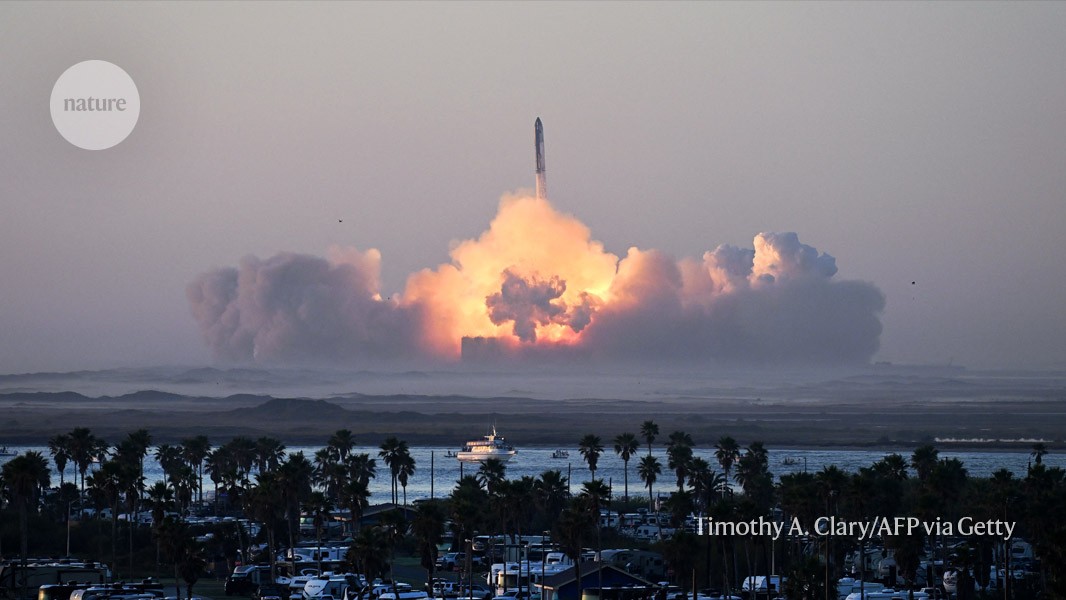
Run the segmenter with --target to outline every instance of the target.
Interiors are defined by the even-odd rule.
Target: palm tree
[[[339,492],[340,498],[339,505],[343,508],[348,509],[351,515],[353,532],[358,528],[363,512],[367,508],[370,494],[369,489],[369,480],[376,477],[376,461],[364,452],[356,455],[350,455],[346,463],[347,475],[344,479]]]
[[[123,497],[133,486],[131,482],[140,478],[136,466],[124,461],[119,457],[105,461],[101,464],[100,469],[89,476],[89,485],[103,498],[107,501],[111,510],[111,530],[112,564],[117,566],[117,528],[119,505]]]
[[[911,460],[911,465],[915,470],[920,481],[924,483],[928,478],[935,466],[938,459],[938,451],[933,445],[927,444],[916,449],[912,455]]]
[[[382,529],[378,527],[367,527],[360,530],[353,540],[349,550],[347,560],[356,566],[358,571],[364,574],[367,580],[372,581],[385,575],[388,569],[389,541]]]
[[[839,515],[838,505],[841,494],[848,480],[848,475],[834,465],[826,466],[815,475],[815,484],[820,498],[824,504],[824,515]],[[822,533],[827,534],[823,539],[824,559],[831,571],[836,563],[836,554],[830,552],[833,545],[833,533],[831,529]]]
[[[369,505],[370,492],[367,483],[358,479],[350,479],[344,483],[340,491],[340,507],[348,510],[350,514],[351,530],[353,532],[361,528],[360,523],[365,510]]]
[[[898,515],[904,500],[904,483],[907,479],[907,460],[899,454],[890,454],[875,462],[869,468],[860,468],[860,473],[869,479],[872,490],[868,500],[873,513],[887,519]]]
[[[182,511],[188,510],[192,505],[197,485],[197,477],[195,471],[188,465],[181,461],[175,470],[175,478],[176,496],[180,503]]]
[[[390,469],[392,480],[392,495],[391,500],[393,504],[397,503],[398,492],[397,487],[398,478],[404,456],[409,456],[409,450],[406,442],[393,436],[388,438],[381,444],[379,455]]]
[[[185,548],[191,540],[187,524],[180,519],[168,515],[155,530],[157,543],[171,561],[174,568],[174,575],[176,590],[176,596],[179,600],[182,596],[180,585],[181,578],[180,567],[180,561]]]
[[[725,436],[720,439],[716,445],[715,456],[724,473],[726,479],[729,479],[732,467],[739,460],[740,454],[740,447],[736,440],[729,436]]]
[[[152,442],[152,438],[150,432],[146,429],[141,428],[128,434],[126,441],[131,445],[138,459],[139,465],[139,475],[143,477],[144,471],[144,460],[147,455]]]
[[[783,591],[788,598],[796,600],[821,600],[827,597],[832,588],[826,589],[827,579],[823,572],[823,567],[816,556],[807,556],[799,559],[789,570],[783,584]],[[829,584],[836,583],[832,579]]]
[[[349,478],[355,480],[362,482],[368,486],[370,479],[376,478],[376,461],[366,453],[361,453],[349,457],[347,464],[349,471]]]
[[[488,494],[494,494],[498,486],[505,480],[506,468],[506,464],[498,459],[490,458],[481,462],[475,477]]]
[[[268,471],[257,475],[255,484],[248,488],[244,496],[245,509],[249,517],[262,523],[267,535],[268,546],[271,550],[269,556],[272,578],[276,573],[276,558],[273,549],[277,547],[275,541],[275,533],[277,521],[284,517],[284,496],[278,476],[274,471]]]
[[[186,597],[191,600],[193,587],[207,563],[203,555],[204,550],[201,544],[195,541],[187,526],[183,521],[168,516],[157,530],[157,537],[161,546],[174,566],[175,584],[177,591],[176,597],[181,599],[180,581],[184,581],[186,585]]]
[[[144,489],[143,460],[147,452],[147,446],[142,443],[146,439],[139,434],[131,434],[120,443],[114,454],[113,460],[122,464],[126,475],[123,480],[126,487],[122,490],[128,516],[127,523],[129,546],[129,570],[133,573],[133,538],[134,526],[139,516],[140,502]],[[146,430],[141,430],[145,436],[149,435]]]
[[[388,564],[390,579],[392,583],[392,592],[395,598],[399,598],[399,594],[395,574],[395,550],[406,534],[409,528],[406,519],[406,513],[394,510],[383,513],[380,518],[377,528],[381,530],[384,535],[388,552]]]
[[[150,511],[152,512],[153,524],[158,525],[165,517],[167,512],[173,511],[175,507],[173,493],[171,489],[163,482],[157,481],[147,490],[146,497],[146,502]]]
[[[312,516],[316,538],[316,547],[321,549],[322,545],[322,530],[325,526],[332,516],[333,505],[329,498],[325,493],[318,491],[314,491],[309,495],[307,500],[304,505],[305,510]],[[320,573],[322,572],[321,557],[320,551],[315,553],[318,558],[316,567]]]
[[[711,469],[710,465],[705,459],[697,457],[690,461],[689,483],[692,487],[694,501],[701,511],[707,509],[711,503],[726,487],[726,481],[723,475]]]
[[[682,528],[686,517],[693,512],[695,508],[695,504],[692,493],[688,490],[681,490],[673,492],[664,504],[665,510],[670,517],[670,521],[671,527],[678,529]]]
[[[604,500],[610,501],[610,489],[602,480],[594,479],[583,484],[581,493],[579,495],[578,504],[585,507],[588,511],[595,527],[597,556],[602,554],[601,531],[601,510]],[[597,566],[599,577],[599,585],[602,589],[602,561],[597,560]]]
[[[688,466],[693,456],[693,452],[692,448],[694,444],[690,435],[682,431],[676,431],[670,434],[667,446],[668,467],[676,473],[678,485],[678,491],[681,491],[688,473]]]
[[[155,534],[157,547],[156,564],[158,568],[162,542],[159,534],[159,530],[167,516],[167,512],[173,511],[175,507],[172,490],[163,482],[158,480],[152,487],[147,490],[146,499],[146,503],[152,515],[152,529]]]
[[[432,584],[439,545],[443,539],[445,520],[445,515],[440,503],[436,501],[422,503],[412,524],[412,529],[415,537],[420,559],[420,564],[427,572],[427,590],[432,592]]]
[[[311,482],[314,469],[312,464],[306,458],[302,452],[298,452],[290,456],[276,470],[278,483],[282,494],[287,520],[289,543],[290,548],[295,547],[295,542],[298,531],[298,525],[301,502],[305,501],[312,491]]]
[[[214,503],[216,516],[219,509],[219,489],[221,484],[231,489],[235,486],[239,478],[239,470],[232,454],[231,446],[223,445],[209,452],[205,459],[204,467],[214,485]],[[227,494],[227,503],[231,500],[232,490]]]
[[[616,437],[614,441],[614,450],[622,459],[624,463],[624,498],[628,503],[628,463],[630,459],[636,452],[639,448],[639,442],[635,435],[631,433],[623,433]]]
[[[209,438],[203,435],[197,436],[183,440],[181,444],[182,450],[182,454],[187,463],[195,472],[197,476],[197,481],[198,501],[201,507],[203,506],[203,478],[204,462],[212,448]]]
[[[965,490],[968,474],[962,462],[955,458],[947,458],[938,460],[926,482],[930,492],[934,496],[939,507],[938,514],[942,514],[946,517],[952,519],[956,518],[956,511],[961,497]]]
[[[267,436],[259,437],[254,443],[255,447],[255,460],[258,473],[262,473],[267,470],[272,470],[278,468],[286,456],[286,447],[280,440]]]
[[[577,597],[581,596],[581,556],[586,540],[591,536],[595,523],[591,511],[583,505],[585,501],[579,499],[563,512],[555,524],[552,541],[557,541],[562,551],[573,560],[575,569],[577,588]]]
[[[355,444],[354,434],[349,429],[339,429],[329,438],[326,448],[337,461],[342,463],[346,461]]]
[[[242,436],[238,436],[226,443],[227,452],[234,462],[237,468],[238,479],[245,480],[249,478],[252,469],[256,464],[258,453],[258,449],[257,442],[246,437]]]
[[[907,479],[907,463],[905,458],[901,455],[897,453],[886,455],[886,456],[872,465],[871,468],[880,474],[895,480],[900,481]]]
[[[329,448],[321,448],[315,452],[313,460],[315,466],[313,481],[324,489],[327,496],[332,500],[337,500],[341,489],[348,477],[348,467],[338,459],[335,453]]]
[[[155,458],[164,474],[165,478],[171,486],[176,488],[175,481],[178,467],[183,463],[181,455],[181,448],[167,444],[160,444],[156,449]]]
[[[822,499],[827,502],[839,497],[848,482],[848,475],[833,464],[825,467],[815,475],[815,479],[819,494]],[[836,513],[835,508],[829,505],[827,514],[831,515]]]
[[[769,472],[768,463],[768,453],[761,442],[753,442],[748,447],[737,463],[736,471],[734,478],[744,490],[745,496],[755,504],[758,514],[765,514],[769,509],[772,503],[773,489],[773,475]]]
[[[533,491],[538,505],[544,513],[547,523],[554,523],[562,511],[568,496],[567,489],[567,478],[558,470],[544,471],[533,483]]]
[[[497,483],[489,494],[489,505],[491,513],[495,516],[498,521],[497,527],[500,532],[511,535],[514,543],[515,528],[509,526],[515,522],[515,502],[516,494],[513,482],[504,480]]]
[[[599,437],[593,434],[587,434],[579,441],[579,451],[588,465],[591,473],[592,479],[595,479],[595,472],[597,468],[598,460],[604,449]]]
[[[187,594],[187,600],[193,600],[193,586],[198,580],[206,565],[206,560],[203,554],[203,547],[201,543],[197,542],[194,539],[190,539],[179,556],[178,565],[178,572],[186,584]]]
[[[649,510],[654,511],[653,486],[662,471],[660,461],[650,454],[641,459],[638,468],[638,474],[648,490],[649,504]]]
[[[511,498],[508,499],[512,506],[512,517],[517,529],[517,533],[520,537],[523,531],[531,531],[533,518],[535,510],[535,502],[529,502],[535,495],[535,489],[536,479],[529,476],[524,476],[512,482],[511,489]]]
[[[648,445],[648,455],[651,455],[652,449],[652,444],[658,435],[659,433],[659,426],[654,421],[648,420],[641,425],[641,435]]]
[[[36,512],[40,495],[50,484],[50,472],[47,460],[40,452],[31,451],[15,457],[5,463],[0,471],[0,482],[7,496],[16,506],[19,514],[20,536],[20,558],[23,566],[25,566],[28,553],[29,530],[28,525],[28,514],[31,507]]]
[[[587,498],[589,508],[598,518],[599,512],[605,501],[609,501],[610,497],[610,489],[602,479],[596,479],[583,483],[580,495]]]
[[[450,504],[451,510],[450,517],[453,523],[454,542],[460,543],[473,537],[474,533],[485,519],[485,512],[484,508],[489,502],[488,494],[482,487],[475,477],[467,475],[460,479],[451,494]]]
[[[410,477],[414,474],[416,467],[416,462],[413,456],[408,452],[401,456],[397,479],[403,491],[403,504],[406,509],[407,505],[406,494],[406,488]]]
[[[1033,445],[1031,454],[1030,455],[1035,463],[1036,464],[1042,464],[1042,460],[1043,456],[1047,455],[1048,451],[1046,445],[1043,443],[1037,443]]]
[[[65,467],[71,458],[70,447],[70,434],[57,434],[50,438],[48,444],[56,468],[59,472],[60,478],[60,486],[62,487],[64,480]]]
[[[99,440],[91,432],[89,428],[79,427],[73,429],[68,435],[69,450],[70,458],[74,463],[77,470],[81,477],[80,492],[84,495],[86,474],[96,455]]]
[[[806,472],[799,472],[781,475],[778,487],[778,495],[781,507],[787,516],[798,520],[807,529],[811,528],[817,516],[826,512],[824,507],[818,503],[819,488],[814,474]]]

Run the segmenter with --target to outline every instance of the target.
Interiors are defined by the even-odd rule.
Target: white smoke
[[[351,248],[333,248],[328,259],[285,252],[264,260],[253,257],[244,258],[238,268],[225,268],[203,274],[188,285],[187,294],[193,315],[216,357],[229,360],[286,361],[318,360],[349,361],[354,358],[404,358],[418,355],[417,333],[421,328],[421,316],[418,311],[381,298],[379,291],[380,255],[375,249],[363,253]]]
[[[564,357],[566,361],[628,360],[677,362],[835,364],[868,362],[878,348],[885,297],[872,283],[836,280],[836,259],[800,242],[796,233],[760,233],[749,248],[721,246],[697,259],[677,260],[659,251],[631,248],[623,259],[607,252],[574,217],[556,212],[545,200],[526,197],[505,198],[489,230],[476,239],[454,245],[453,262],[413,274],[402,297],[382,299],[379,288],[380,256],[377,250],[331,249],[329,259],[286,253],[264,260],[248,257],[237,266],[203,274],[187,287],[191,310],[215,356],[232,360],[283,361],[324,360],[339,362],[430,358],[445,361],[483,357],[538,360]]]

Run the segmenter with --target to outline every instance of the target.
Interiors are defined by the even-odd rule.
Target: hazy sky
[[[802,241],[836,257],[837,278],[872,282],[887,298],[878,360],[991,367],[1066,367],[1066,261],[1059,253],[1066,216],[1066,4],[1060,3],[830,3],[222,4],[0,3],[0,372],[211,361],[186,300],[185,287],[203,271],[286,250],[323,256],[334,243],[381,250],[383,295],[400,292],[409,273],[446,262],[452,242],[478,235],[495,215],[501,194],[533,186],[532,120],[544,119],[551,198],[556,207],[581,219],[610,252],[623,256],[631,245],[695,258],[723,243],[749,248],[759,231],[796,231]],[[57,77],[69,66],[87,59],[111,60],[129,72],[141,92],[140,122],[127,140],[108,151],[86,152],[64,142],[51,123],[47,100]]]

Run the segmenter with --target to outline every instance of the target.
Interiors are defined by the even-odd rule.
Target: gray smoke
[[[514,321],[513,334],[524,342],[536,342],[536,326],[565,322],[566,306],[554,302],[565,292],[566,284],[557,277],[544,281],[534,277],[522,278],[511,270],[507,270],[501,287],[501,291],[486,298],[486,306],[489,311],[489,316],[493,323],[499,325],[510,321]]]
[[[557,277],[542,280],[535,276],[524,278],[508,268],[504,273],[504,279],[499,292],[486,297],[486,303],[491,321],[498,326],[513,320],[513,333],[521,342],[536,342],[536,326],[554,323],[568,325],[574,332],[580,332],[591,322],[595,301],[588,293],[580,294],[581,302],[569,307],[559,299],[566,290],[566,282]]]
[[[207,343],[217,358],[232,360],[281,361],[327,360],[349,362],[353,359],[375,359],[419,356],[418,339],[422,317],[416,307],[402,307],[378,296],[378,256],[375,250],[364,254],[349,250],[335,252],[334,260],[284,252],[265,260],[252,257],[245,258],[237,268],[224,268],[202,274],[187,286],[187,297],[193,314]]]

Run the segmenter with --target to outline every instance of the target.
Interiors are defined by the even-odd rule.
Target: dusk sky
[[[856,282],[847,295],[834,293],[821,310],[839,314],[857,297],[863,313],[839,326],[854,337],[839,352],[859,352],[873,338],[870,361],[979,367],[1066,368],[1066,260],[1059,254],[1066,213],[1066,5],[1062,3],[832,3],[376,3],[372,4],[2,3],[0,16],[0,373],[211,362],[217,360],[190,308],[187,287],[204,274],[254,256],[264,261],[282,251],[327,258],[334,246],[380,251],[380,296],[411,295],[408,276],[450,262],[450,250],[488,230],[504,196],[520,197],[533,188],[533,121],[544,120],[550,204],[585,225],[607,256],[626,257],[631,247],[662,253],[664,270],[724,245],[749,250],[760,232],[796,232],[799,241],[835,258],[834,282]],[[127,71],[140,90],[140,120],[127,140],[108,150],[85,151],[68,144],[54,128],[47,108],[52,87],[67,67],[88,59],[110,60]],[[880,317],[880,339],[853,331],[871,313]],[[541,317],[563,330],[582,316],[574,312]],[[592,318],[598,340],[616,339]]]

